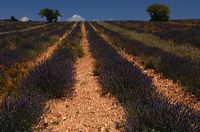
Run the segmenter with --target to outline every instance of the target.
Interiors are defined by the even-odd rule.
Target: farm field
[[[38,28],[47,24],[43,22],[27,22],[22,24],[21,22],[4,21],[0,21],[0,32],[1,32],[0,34],[4,34],[10,32],[14,32],[18,31],[22,30],[20,31],[31,29]]]
[[[50,23],[40,22],[12,22],[0,21],[0,131],[87,131],[118,132],[125,131],[129,132],[136,131],[200,131],[200,20],[172,20],[167,22],[125,21],[99,21],[77,22],[54,22]]]

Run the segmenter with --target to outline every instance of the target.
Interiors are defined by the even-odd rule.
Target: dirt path
[[[71,99],[66,98],[58,100],[54,100],[47,102],[50,109],[44,116],[41,124],[46,127],[43,131],[70,131],[93,132],[98,131],[107,132],[106,130],[114,132],[119,131],[116,128],[123,119],[124,113],[123,109],[117,102],[114,98],[108,97],[110,98],[101,97],[99,92],[100,88],[98,81],[93,74],[93,68],[94,60],[89,50],[89,44],[86,35],[85,27],[82,25],[82,30],[84,34],[81,43],[83,47],[85,55],[77,60],[76,65],[76,83],[74,87],[75,93],[74,97]]]
[[[196,110],[200,112],[200,102],[195,96],[190,93],[185,91],[184,89],[185,89],[181,84],[174,82],[173,81],[173,80],[168,79],[161,74],[162,73],[157,73],[155,70],[151,69],[145,69],[144,65],[141,63],[141,59],[139,57],[130,55],[124,51],[120,49],[119,53],[128,60],[141,69],[141,71],[149,77],[151,78],[153,83],[156,87],[156,91],[163,94],[167,97],[173,102],[180,102],[184,104],[188,105],[192,107]],[[115,48],[109,40],[109,39],[106,35],[102,34],[100,34],[102,38]],[[97,31],[93,26],[92,27]]]
[[[0,35],[11,34],[9,33],[23,32],[32,30],[44,27],[50,24],[43,24],[41,25],[35,26],[24,29],[19,30],[11,31],[0,32]]]

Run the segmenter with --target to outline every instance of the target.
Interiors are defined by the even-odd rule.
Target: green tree
[[[54,14],[54,18],[55,22],[57,22],[59,17],[63,17],[62,16],[57,9],[56,11],[55,9]]]
[[[168,21],[170,17],[169,16],[170,12],[170,8],[168,6],[161,4],[154,4],[150,5],[147,9],[147,13],[148,12],[151,18],[151,21]]]
[[[57,22],[58,18],[59,17],[63,16],[58,12],[60,11],[56,10],[55,11],[51,9],[47,8],[43,8],[45,9],[41,9],[39,15],[42,17],[46,17],[47,21],[50,22],[54,21]]]

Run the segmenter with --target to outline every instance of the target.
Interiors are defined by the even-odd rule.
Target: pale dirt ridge
[[[65,32],[63,36],[59,38],[60,39],[53,44],[51,45],[53,46],[48,47],[47,50],[40,54],[35,60],[31,61],[25,62],[25,64],[27,67],[25,76],[23,78],[27,75],[28,71],[34,68],[35,67],[36,67],[44,62],[48,59],[51,58],[51,57],[57,49],[64,39],[68,36],[70,32]],[[4,99],[5,94],[3,94],[1,95],[0,93],[0,105],[3,97]],[[76,24],[74,24],[73,27],[74,28]],[[72,28],[71,32],[73,30]]]
[[[75,93],[74,97],[70,99],[66,98],[56,100],[52,100],[47,103],[50,110],[44,114],[41,121],[38,126],[42,131],[64,131],[75,132],[79,131],[84,132],[97,132],[99,131],[104,132],[111,131],[113,132],[122,131],[117,128],[122,121],[123,123],[124,115],[124,111],[122,105],[121,107],[114,97],[101,97],[100,94],[101,87],[98,83],[97,78],[93,74],[94,63],[94,59],[91,54],[89,50],[89,45],[88,41],[86,37],[86,33],[84,25],[82,25],[83,37],[81,43],[83,47],[85,55],[77,60],[75,67],[76,71],[75,80],[76,78],[76,83],[74,87]]]
[[[65,33],[64,34],[63,36],[59,38],[59,40],[52,45],[53,46],[48,47],[48,49],[37,57],[35,61],[32,61],[28,62],[28,65],[32,67],[34,67],[41,64],[42,63],[48,59],[51,58],[51,57],[57,49],[62,42],[70,33],[70,31]],[[75,24],[74,24],[72,29],[71,32],[76,25],[77,24]]]
[[[39,25],[31,27],[24,29],[19,30],[11,31],[0,32],[0,35],[11,34],[11,33],[22,32],[29,31],[40,28],[44,27],[50,24],[41,24],[43,25]]]
[[[120,54],[129,61],[133,63],[133,65],[134,65],[141,69],[142,72],[152,79],[152,81],[155,86],[155,90],[160,93],[161,93],[172,101],[172,103],[175,102],[175,103],[180,102],[186,105],[190,106],[196,110],[200,112],[200,101],[197,100],[199,99],[190,93],[184,90],[185,88],[179,83],[175,82],[172,80],[168,79],[161,74],[152,69],[145,69],[144,65],[142,63],[140,58],[139,57],[130,55],[123,50],[120,50],[119,53]],[[112,46],[112,44],[107,36],[103,34],[100,34],[102,38]],[[97,31],[94,26],[91,27],[93,27],[95,31]]]

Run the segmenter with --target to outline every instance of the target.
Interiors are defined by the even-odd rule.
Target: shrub
[[[47,8],[43,9],[41,9],[39,15],[42,17],[46,17],[47,21],[50,22],[54,21],[57,22],[58,18],[58,17],[62,17],[61,13],[57,10],[54,11],[54,10]]]
[[[152,21],[168,21],[169,19],[170,10],[168,6],[161,4],[154,4],[150,5],[147,9],[147,13],[148,11],[150,15]]]

